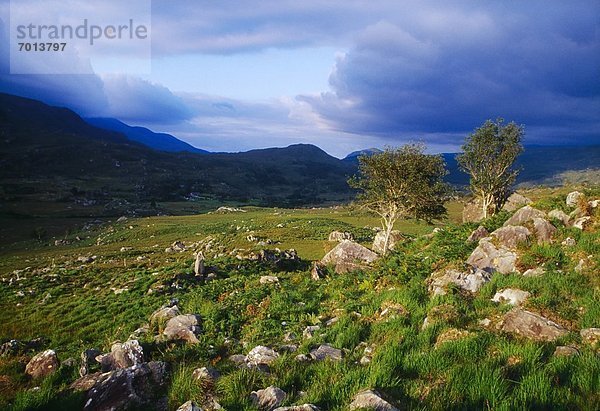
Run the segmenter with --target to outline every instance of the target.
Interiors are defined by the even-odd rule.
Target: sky
[[[450,1],[266,0],[262,1],[194,0],[151,1],[151,27],[147,70],[135,70],[125,56],[91,62],[77,55],[60,55],[65,67],[88,67],[86,74],[11,74],[8,47],[10,40],[10,11],[21,10],[28,0],[0,1],[0,90],[71,108],[85,117],[114,117],[132,125],[140,125],[171,134],[195,146],[212,151],[236,151],[301,143],[312,143],[340,158],[352,151],[372,147],[396,146],[413,141],[425,142],[431,152],[452,152],[458,150],[465,137],[486,120],[501,117],[525,126],[525,143],[547,145],[600,144],[600,2],[596,0],[494,1]],[[68,4],[78,0],[48,0],[35,7],[40,14],[55,12],[68,13]],[[90,2],[94,8],[91,15],[111,14],[110,2]]]

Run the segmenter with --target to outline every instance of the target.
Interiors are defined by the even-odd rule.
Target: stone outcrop
[[[327,344],[322,344],[317,348],[310,351],[310,356],[313,360],[320,361],[328,359],[338,361],[342,359],[342,351],[331,346]]]
[[[140,364],[144,362],[144,357],[142,348],[137,340],[131,340],[124,343],[116,343],[111,346],[111,352],[97,357],[97,361],[100,363],[102,372],[114,371],[115,370],[127,368]]]
[[[500,245],[510,249],[516,249],[517,245],[527,242],[529,237],[532,233],[526,227],[522,226],[504,226],[492,232],[491,236],[497,240]]]
[[[548,213],[548,217],[554,219],[561,221],[565,226],[568,226],[570,222],[570,218],[567,214],[560,210],[556,209],[554,209]]]
[[[501,329],[506,332],[517,334],[530,339],[541,341],[553,341],[569,332],[566,329],[552,321],[542,316],[519,308],[515,308],[506,314],[501,323]]]
[[[510,225],[514,226],[521,225],[536,218],[545,218],[546,214],[542,211],[534,208],[530,206],[525,206],[514,213],[504,224],[505,227]]]
[[[185,315],[179,315],[170,319],[167,323],[165,328],[162,334],[167,341],[174,341],[181,340],[193,344],[199,343],[197,336],[200,332],[200,317],[193,314],[187,314]]]
[[[483,238],[490,236],[488,231],[485,227],[481,226],[480,226],[472,232],[469,236],[467,240],[469,242],[477,242]]]
[[[569,193],[566,197],[566,205],[569,207],[576,207],[581,199],[585,197],[584,194],[578,191],[574,191]]]
[[[463,290],[475,293],[479,291],[484,284],[490,280],[490,274],[484,270],[476,269],[466,272],[453,269],[447,269],[441,273],[433,274],[429,287],[429,290],[434,296],[439,295],[445,295],[447,286],[451,284],[454,284]]]
[[[500,303],[504,302],[508,304],[517,306],[522,304],[530,296],[529,292],[518,289],[507,288],[502,290],[498,292],[493,296],[492,301]]]
[[[258,366],[262,364],[269,365],[278,358],[279,358],[279,354],[272,349],[268,347],[259,345],[255,347],[250,351],[246,357],[246,362],[251,366]]]
[[[472,253],[467,260],[467,263],[474,267],[491,273],[496,272],[507,274],[513,272],[518,272],[516,265],[517,259],[517,254],[513,251],[505,247],[501,246],[498,247],[491,242],[489,237],[480,240],[478,247]]]
[[[511,212],[516,210],[524,206],[531,204],[532,200],[520,194],[515,192],[510,195],[506,201],[502,209],[503,210]]]
[[[349,406],[349,410],[360,410],[365,409],[377,411],[400,411],[387,401],[382,398],[381,394],[374,390],[367,390],[359,393],[355,396],[352,402]]]
[[[283,407],[279,407],[273,410],[274,411],[319,411],[318,407],[312,404],[304,404],[302,405],[291,406]]]
[[[552,224],[545,219],[541,218],[533,218],[534,231],[537,239],[538,244],[551,243],[553,236],[557,230]]]
[[[352,233],[348,232],[333,231],[329,234],[328,241],[335,242],[339,242],[344,240],[348,240],[353,241],[354,239]]]
[[[286,398],[286,393],[278,387],[270,386],[262,390],[254,391],[250,394],[250,398],[254,405],[258,408],[262,410],[271,411],[278,407]]]
[[[339,274],[350,272],[355,270],[369,268],[367,266],[379,258],[379,257],[376,253],[357,243],[347,240],[343,240],[322,258],[321,263],[325,265],[335,265],[335,272]]]

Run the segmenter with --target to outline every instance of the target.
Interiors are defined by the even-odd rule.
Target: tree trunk
[[[391,233],[393,229],[394,222],[393,220],[391,221],[386,221],[384,222],[385,226],[385,234],[384,245],[382,255],[384,256],[387,254],[389,245],[389,240]]]

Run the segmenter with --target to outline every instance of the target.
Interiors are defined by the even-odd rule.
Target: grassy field
[[[541,277],[496,274],[475,297],[453,289],[445,296],[429,297],[426,279],[435,271],[450,266],[461,266],[476,245],[465,241],[477,224],[460,224],[461,203],[449,203],[449,219],[433,225],[404,220],[396,226],[408,237],[391,256],[379,261],[372,270],[343,275],[329,274],[320,281],[310,280],[310,262],[319,259],[336,244],[326,240],[332,230],[349,231],[361,243],[370,247],[379,220],[362,212],[345,207],[310,209],[287,209],[244,207],[242,212],[135,218],[119,221],[107,218],[85,230],[71,228],[55,239],[66,239],[68,244],[54,245],[54,239],[22,240],[0,251],[0,340],[46,338],[44,347],[55,349],[60,359],[77,358],[84,349],[95,347],[107,352],[114,341],[125,341],[132,332],[147,322],[150,314],[171,298],[178,298],[181,311],[201,316],[203,332],[197,345],[155,343],[150,335],[141,339],[147,359],[168,361],[173,369],[167,394],[171,410],[188,400],[203,401],[207,395],[215,395],[226,410],[254,410],[248,393],[274,384],[288,393],[285,404],[315,403],[323,410],[345,410],[357,391],[374,387],[405,409],[597,409],[600,402],[600,364],[597,351],[580,340],[579,328],[600,327],[600,237],[596,227],[586,232],[560,225],[552,245],[532,245],[522,250],[520,265],[546,267],[547,273]],[[0,409],[81,409],[82,397],[61,391],[77,378],[76,367],[62,366],[60,371],[40,382],[27,379],[22,371],[32,353],[16,357],[0,357]],[[573,332],[554,343],[531,342],[478,325],[482,318],[494,321],[511,308],[490,301],[496,290],[513,286],[532,293],[525,307],[557,322]],[[247,352],[258,343],[277,349],[289,332],[296,334],[297,353],[281,355],[268,374],[235,367],[226,357]],[[236,259],[252,251],[277,248],[297,250],[300,260],[284,266]],[[293,358],[325,342],[345,352],[341,362],[299,363]],[[536,207],[547,211],[564,205],[564,197],[572,188],[527,190]],[[205,284],[191,275],[195,249],[202,249],[218,279]],[[193,368],[214,365],[223,375],[214,388],[193,381]],[[469,332],[464,338],[436,345],[439,336],[453,327]],[[570,357],[553,357],[556,345],[576,344],[581,354]],[[382,306],[399,303],[406,311],[394,317],[381,317]],[[199,211],[188,204],[160,204],[175,213]],[[505,212],[484,223],[489,230],[499,227],[509,215]],[[322,327],[311,339],[302,339],[303,330],[311,324]],[[164,250],[177,240],[187,246],[184,252],[168,253]],[[367,347],[372,347],[372,361],[364,366],[359,362]],[[266,274],[279,277],[278,284],[261,284],[259,279]],[[588,258],[589,267],[582,271],[574,270],[581,258]],[[577,245],[567,249],[560,244],[567,237],[575,238]],[[42,217],[38,222],[56,227],[62,220],[45,221]],[[434,236],[427,236],[435,226],[444,228]],[[426,316],[432,325],[421,329]],[[335,317],[337,321],[327,327],[326,322]]]

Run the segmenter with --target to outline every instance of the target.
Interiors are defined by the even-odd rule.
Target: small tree
[[[517,157],[523,150],[521,142],[524,132],[524,128],[512,122],[504,126],[504,120],[499,118],[495,122],[488,120],[472,134],[467,137],[461,153],[456,157],[460,169],[470,175],[470,190],[481,203],[484,219],[491,215],[503,206],[507,198],[510,188],[515,181],[519,171],[511,168]]]
[[[383,254],[387,254],[390,235],[393,229],[394,224],[398,219],[411,217],[428,221],[446,214],[444,202],[449,190],[448,185],[442,181],[447,172],[443,158],[438,155],[428,155],[424,153],[425,147],[420,144],[409,144],[397,149],[388,148],[383,152],[359,157],[359,174],[348,181],[351,186],[360,190],[357,200],[361,206],[379,215],[385,235]]]

